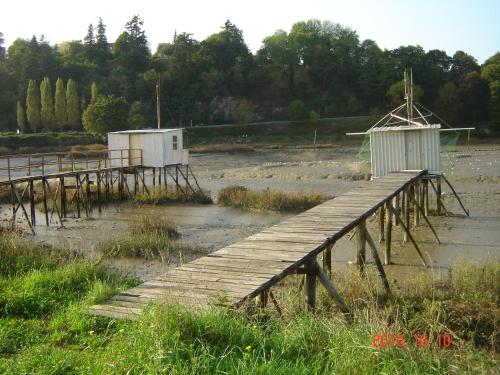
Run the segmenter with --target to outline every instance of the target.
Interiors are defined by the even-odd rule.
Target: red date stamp
[[[393,333],[387,334],[381,333],[377,333],[372,336],[372,347],[378,348],[391,347],[404,347],[406,342],[405,335],[400,333]],[[430,338],[428,334],[424,333],[416,333],[411,336],[409,341],[416,347],[428,347],[430,344]],[[439,347],[443,348],[447,348],[451,347],[452,343],[451,336],[446,333],[439,333],[435,338],[435,342]]]

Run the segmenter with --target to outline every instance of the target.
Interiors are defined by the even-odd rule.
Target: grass
[[[192,256],[196,254],[204,253],[202,249],[195,246],[191,246],[175,241],[179,235],[173,223],[168,219],[156,217],[142,217],[139,223],[133,226],[129,234],[117,239],[100,242],[96,245],[96,249],[101,252],[107,257],[140,257],[149,260],[155,259],[165,263],[182,261],[184,258]]]
[[[393,285],[398,298],[393,302],[378,297],[376,275],[370,271],[364,279],[353,273],[337,273],[334,282],[354,311],[354,323],[348,325],[319,287],[318,312],[314,315],[304,312],[298,287],[299,277],[289,277],[287,282],[273,290],[284,312],[284,319],[278,318],[272,305],[259,312],[251,302],[238,311],[216,308],[199,311],[186,310],[176,306],[161,307],[149,306],[139,321],[130,322],[92,316],[85,313],[87,307],[104,300],[118,291],[136,284],[134,280],[126,280],[84,260],[57,249],[40,248],[40,256],[36,251],[39,245],[29,245],[14,237],[0,237],[1,258],[14,266],[0,270],[0,373],[11,374],[81,374],[96,373],[119,374],[129,373],[210,374],[232,373],[253,374],[312,374],[327,373],[378,374],[382,373],[417,374],[466,373],[492,374],[497,372],[499,289],[500,266],[496,264],[483,267],[465,265],[452,270],[450,283],[439,289],[433,287],[431,278],[416,278],[403,285]],[[372,338],[375,333],[402,333],[408,338],[404,347],[372,347]],[[415,347],[409,339],[414,332],[428,332],[431,336],[428,347]],[[440,348],[435,341],[436,332],[448,332],[453,336],[451,349]],[[477,311],[482,311],[484,323],[489,319],[493,324],[477,324]],[[486,340],[475,340],[476,335]]]
[[[321,193],[316,192],[306,193],[302,192],[294,193],[286,193],[270,190],[252,191],[242,186],[230,186],[219,191],[218,197],[218,201],[221,205],[250,209],[280,211],[302,211],[313,207],[331,198]]]
[[[207,193],[200,191],[193,192],[186,188],[184,193],[180,190],[168,185],[167,189],[163,188],[150,191],[150,194],[145,193],[136,195],[132,198],[135,203],[142,205],[162,205],[177,202],[187,202],[208,204],[212,203],[212,199]]]

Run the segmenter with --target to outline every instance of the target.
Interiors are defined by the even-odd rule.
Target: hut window
[[[176,135],[174,135],[173,138],[173,150],[177,150],[178,148],[178,139]]]

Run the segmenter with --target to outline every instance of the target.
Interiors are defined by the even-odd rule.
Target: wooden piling
[[[304,288],[306,308],[309,311],[314,312],[316,305],[316,279],[317,273],[313,263],[316,261],[310,261],[305,264],[305,271],[306,269],[305,277],[305,281]]]
[[[356,235],[356,248],[357,246],[356,263],[360,272],[363,272],[364,270],[366,259],[366,239],[365,235],[366,231],[366,220],[362,219],[357,228]]]
[[[265,308],[267,306],[269,294],[269,290],[264,290],[256,296],[255,300],[257,307],[261,308]]]
[[[385,207],[383,206],[381,206],[379,210],[379,243],[383,242],[385,239],[385,227],[384,229],[385,223]]]
[[[439,175],[436,180],[437,192],[436,190],[437,202],[437,214],[440,215],[442,214],[441,200],[442,198],[441,179]]]
[[[391,259],[391,253],[392,231],[392,218],[393,218],[391,206],[390,204],[386,204],[387,216],[388,220],[387,223],[386,232],[385,245],[384,264],[387,265],[392,264]]]

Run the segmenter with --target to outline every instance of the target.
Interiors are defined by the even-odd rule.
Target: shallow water
[[[433,264],[432,276],[438,278],[447,277],[450,267],[462,261],[484,264],[500,261],[500,146],[459,147],[456,152],[448,154],[449,161],[445,172],[470,212],[471,217],[430,217],[443,244],[438,245],[424,222],[414,230],[415,237],[426,257]],[[286,191],[320,191],[333,196],[369,183],[361,178],[369,171],[368,166],[356,159],[357,148],[340,148],[313,150],[259,150],[255,152],[195,154],[191,158],[191,166],[201,186],[215,195],[220,188],[232,185],[243,185],[254,190],[268,188]],[[213,251],[235,242],[285,219],[288,215],[276,213],[250,212],[238,209],[209,205],[180,204],[164,206],[147,206],[139,207],[129,203],[115,207],[110,205],[99,215],[95,209],[91,219],[67,219],[64,229],[43,227],[43,217],[39,215],[36,240],[80,250],[92,256],[97,256],[93,250],[97,242],[120,237],[128,231],[130,224],[138,221],[142,215],[169,217],[178,225],[182,241]],[[386,271],[391,278],[414,277],[415,273],[422,270],[421,262],[411,243],[402,244],[402,230],[396,227],[394,231],[393,258],[395,265],[387,266]],[[133,277],[148,279],[166,270],[169,266],[164,264],[135,259],[113,259],[106,262]],[[343,237],[335,246],[332,256],[335,268],[346,268],[349,260],[354,259],[354,243]],[[448,188],[443,184],[445,204],[448,210],[456,214],[464,214]],[[0,217],[9,218],[10,208],[4,206],[0,212]],[[376,223],[368,223],[373,237],[377,238]],[[382,255],[383,243],[378,250]]]

